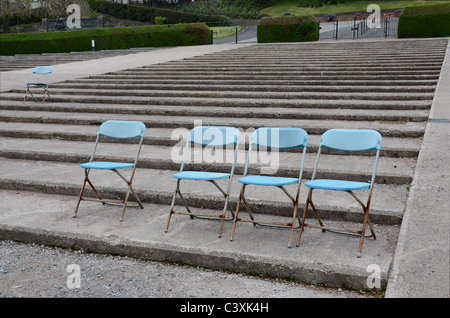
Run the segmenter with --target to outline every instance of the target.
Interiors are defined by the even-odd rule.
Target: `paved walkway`
[[[449,125],[450,49],[448,49],[419,158],[403,222],[386,293],[386,297],[449,297],[449,196],[450,192],[449,183]],[[93,60],[54,65],[55,73],[54,81],[60,82],[65,80],[171,61],[236,48],[236,44],[223,44],[219,45],[188,47],[164,48],[149,52],[141,52],[123,56],[110,57],[98,60]],[[99,237],[89,235],[93,225],[82,223],[91,221],[86,217],[77,227],[83,227],[84,237],[70,233],[70,227],[62,228],[55,232],[45,230],[29,231],[29,226],[36,222],[40,222],[40,211],[50,212],[50,219],[58,218],[56,211],[67,209],[65,200],[49,198],[47,202],[53,204],[51,209],[42,206],[34,211],[27,205],[9,205],[6,193],[2,200],[4,209],[22,209],[20,218],[10,219],[2,225],[1,233],[13,236],[22,234],[32,239],[53,236],[64,245],[83,240],[99,245],[105,244],[114,245],[117,251],[133,247],[137,256],[142,253],[149,253],[144,248],[145,242],[138,243],[134,240],[120,240],[114,235]],[[240,263],[241,268],[248,266],[278,266],[280,271],[284,268],[295,268],[293,259],[286,261],[286,250],[277,251],[272,257],[258,257],[268,246],[252,245],[243,253],[249,253],[242,261],[235,258],[243,250],[236,250],[225,254],[215,248],[217,242],[210,242],[191,255],[198,259],[204,257],[203,252],[209,255],[202,262],[207,267],[214,259]],[[30,68],[21,71],[4,72],[1,76],[1,91],[6,91],[23,86],[24,79],[29,78]],[[173,238],[169,238],[165,243],[154,244],[150,252],[161,255],[162,259],[171,260],[163,251],[170,245],[171,252],[186,253],[183,247],[174,245]],[[157,231],[161,224],[147,225],[133,232],[134,237],[139,241],[152,230]],[[153,212],[156,218],[165,219],[167,210],[159,211],[161,207],[153,206]],[[39,198],[29,198],[34,205],[33,209],[39,205]],[[117,220],[109,220],[101,226],[107,227]],[[321,269],[314,268],[314,261],[309,270],[313,272]],[[202,238],[197,236],[192,239],[201,243]],[[191,230],[195,233],[198,229],[194,226]],[[137,225],[130,222],[127,227]],[[256,44],[238,44],[239,46]],[[22,218],[29,214],[31,218]],[[253,250],[258,252],[252,256]]]

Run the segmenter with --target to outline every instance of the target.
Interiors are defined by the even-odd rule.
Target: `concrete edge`
[[[448,142],[450,117],[449,105],[450,71],[450,41],[449,41],[440,77],[430,113],[430,117],[425,132],[421,150],[419,154],[409,197],[405,209],[396,249],[389,274],[388,283],[385,298],[420,297],[449,297],[449,242],[448,238],[449,228],[449,210],[442,207],[439,203],[439,197],[447,201],[448,208],[450,192],[448,164],[450,160],[449,152],[441,148],[440,139]],[[417,230],[434,232],[432,228],[427,227],[427,217],[431,218],[427,212],[437,209],[443,210],[438,225],[447,226],[446,233],[447,237],[441,239],[446,242],[447,248],[443,248],[435,246],[429,246],[424,249],[434,249],[439,253],[443,252],[447,254],[439,265],[433,264],[433,268],[440,267],[439,271],[425,277],[423,271],[413,267],[413,263],[420,267],[424,264],[439,261],[438,259],[425,259],[430,254],[421,253],[420,248],[422,243],[422,232],[412,233]],[[439,172],[447,175],[446,184],[436,184],[436,175]],[[426,290],[424,286],[431,286],[432,290]],[[444,286],[445,290],[441,290],[435,286]],[[437,158],[438,163],[432,159]],[[421,281],[425,283],[414,284]],[[448,118],[440,118],[444,115]]]

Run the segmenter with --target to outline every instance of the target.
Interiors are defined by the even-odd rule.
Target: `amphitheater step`
[[[197,116],[193,118],[189,116],[140,115],[136,114],[131,115],[127,114],[126,116],[128,120],[139,120],[146,124],[149,128],[183,128],[192,129],[196,124],[211,125],[215,126],[219,125],[232,126],[245,130],[257,127],[267,126],[282,127],[301,127],[306,130],[310,134],[323,134],[327,129],[352,127],[361,129],[365,128],[376,129],[384,136],[389,137],[404,137],[408,138],[415,137],[419,138],[423,136],[426,122],[386,121],[349,121],[321,119],[287,119],[272,117],[274,118],[257,118],[215,117]],[[105,113],[88,113],[40,112],[12,111],[6,110],[1,112],[0,117],[0,121],[13,122],[35,122],[53,124],[77,124],[82,125],[91,124],[100,124],[106,120]],[[124,114],[109,114],[106,118],[111,119],[119,120],[124,118]]]
[[[83,171],[77,163],[59,162],[52,162],[37,160],[15,160],[2,158],[0,162],[5,172],[0,179],[0,187],[5,190],[30,191],[63,195],[78,196],[80,191],[84,175]],[[168,213],[176,183],[172,176],[177,170],[169,170],[138,168],[133,184],[141,202],[166,205]],[[371,210],[373,222],[382,225],[400,225],[408,192],[405,185],[377,185],[373,198]],[[315,201],[325,219],[359,222],[362,216],[361,208],[353,198],[332,193],[325,196],[318,192],[315,196]],[[252,212],[267,215],[292,216],[292,205],[282,191],[277,192],[265,189],[249,187],[247,194],[248,202],[251,206]],[[199,189],[199,182],[184,182],[181,188],[188,204],[193,208],[204,209],[215,209],[220,211],[223,207],[223,196],[212,186],[204,185]],[[126,188],[125,183],[112,173],[108,174],[100,171],[91,173],[92,181],[104,198],[123,199]],[[236,176],[232,184],[231,198],[232,206],[235,207],[240,187]],[[301,191],[299,207],[303,207],[306,199],[306,191]],[[295,192],[295,188],[287,187],[291,193]],[[368,194],[363,192],[360,196],[364,199]],[[72,204],[75,208],[76,198]],[[87,194],[94,195],[90,190]]]
[[[26,138],[31,139],[49,139],[75,141],[94,142],[98,129],[98,125],[78,125],[66,124],[62,125],[58,124],[49,124],[43,123],[23,122],[2,122],[0,129],[0,137]],[[383,137],[383,147],[380,153],[382,157],[394,157],[417,158],[422,140],[418,138]],[[181,139],[186,137],[188,130],[187,128],[176,131],[170,128],[161,128],[151,127],[144,139],[144,145],[174,146],[179,144]],[[310,135],[307,149],[309,153],[316,153],[321,135]],[[242,130],[241,133],[241,149],[247,148],[249,140],[252,130]],[[327,150],[322,151],[327,152]]]

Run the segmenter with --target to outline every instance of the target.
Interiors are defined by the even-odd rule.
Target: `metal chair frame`
[[[122,212],[119,220],[122,222],[127,205],[137,207],[144,208],[132,185],[136,170],[138,160],[141,150],[146,129],[145,125],[141,122],[131,121],[115,121],[111,120],[105,122],[100,126],[89,162],[79,165],[84,168],[85,176],[73,217],[76,218],[79,207],[81,201],[99,201],[104,205],[108,204],[113,205],[123,206]],[[140,138],[136,155],[133,162],[134,163],[112,162],[94,161],[95,155],[101,136],[104,136],[112,138],[125,139]],[[103,199],[89,178],[90,169],[110,170],[117,174],[128,186],[124,200]],[[86,186],[86,182],[90,186],[98,198],[83,197]],[[132,132],[132,134],[123,134],[119,131],[121,126],[125,126],[129,126],[133,125],[137,127]],[[119,169],[132,169],[130,178],[128,179],[119,172]],[[132,192],[137,202],[136,204],[129,204],[128,202],[130,191]]]
[[[317,228],[322,229],[323,232],[327,231],[331,232],[347,234],[360,236],[360,240],[357,255],[357,257],[361,257],[364,239],[366,237],[373,237],[376,241],[376,236],[373,225],[370,219],[369,213],[371,201],[375,180],[377,165],[382,142],[382,137],[378,132],[373,130],[341,129],[331,129],[324,133],[321,140],[317,154],[311,181],[304,183],[309,189],[306,202],[301,222],[301,225],[296,245],[299,247],[304,227]],[[364,183],[352,181],[340,180],[316,179],[316,175],[318,168],[319,160],[322,148],[327,148],[350,152],[376,150],[375,161],[373,166],[372,175],[370,183]],[[333,191],[343,191],[350,194],[359,204],[362,208],[364,216],[363,223],[361,231],[354,231],[347,229],[338,229],[326,227],[321,219],[312,199],[312,194],[314,189]],[[371,140],[368,147],[366,142],[363,146],[346,147],[336,146],[332,143],[328,143],[327,138],[333,134],[338,135],[340,139],[344,139],[347,133],[349,137],[356,134],[363,134],[370,135]],[[307,211],[310,205],[319,224],[319,225],[306,224],[305,222]],[[353,191],[358,190],[369,190],[368,198],[366,203],[359,199]],[[339,187],[327,186],[323,186],[324,183],[337,182],[346,182],[344,186]],[[368,224],[372,235],[365,235],[367,224]],[[318,185],[322,182],[322,186]]]
[[[42,103],[44,103],[48,95],[48,97],[51,102],[53,102],[52,101],[48,92],[48,88],[52,78],[53,71],[52,67],[48,66],[38,66],[33,69],[32,73],[28,82],[26,82],[26,91],[23,103],[24,102],[26,101],[28,93],[30,93],[36,103],[38,101],[37,100],[33,93],[30,89],[30,87],[39,87],[43,89],[43,96]],[[33,77],[35,74],[44,75],[49,75],[49,78],[47,82],[39,82],[33,81]]]
[[[180,171],[173,176],[177,179],[176,188],[172,200],[165,231],[167,234],[171,220],[172,214],[189,215],[191,219],[197,218],[202,219],[217,220],[221,221],[219,233],[219,238],[222,237],[223,230],[225,221],[232,221],[234,218],[234,212],[230,202],[230,195],[232,180],[236,164],[240,138],[240,133],[238,129],[233,127],[217,126],[197,126],[191,130],[188,136],[184,150],[183,157],[181,164]],[[230,173],[209,172],[195,171],[184,171],[187,153],[188,149],[192,148],[193,144],[198,144],[202,146],[225,147],[232,144],[234,148],[233,160]],[[206,181],[212,184],[221,192],[224,197],[224,207],[220,215],[210,215],[206,213],[198,212],[193,212],[185,200],[181,191],[180,186],[182,180],[189,180]],[[212,132],[213,137],[215,129],[219,130],[222,137],[225,136],[221,143],[217,138],[213,139],[205,140],[205,132],[209,131],[208,135]],[[179,196],[187,212],[175,210],[176,200]],[[227,188],[223,189],[215,180],[228,180]],[[231,212],[232,218],[226,218],[227,208]],[[233,132],[230,140],[230,131]],[[200,131],[201,136],[198,135]]]
[[[292,247],[293,234],[295,229],[300,227],[300,220],[298,216],[298,206],[300,191],[303,175],[303,171],[306,154],[307,145],[309,137],[306,131],[300,128],[261,127],[253,132],[249,146],[244,173],[244,176],[238,180],[242,185],[238,199],[234,222],[230,238],[230,241],[233,241],[236,228],[238,222],[250,222],[254,225],[284,228],[290,228],[290,233],[288,247]],[[289,198],[293,205],[293,215],[291,223],[271,222],[264,222],[255,220],[250,208],[245,197],[245,190],[248,185],[261,186],[273,186],[282,190]],[[260,147],[264,147],[268,149],[282,149],[303,148],[298,178],[287,178],[275,176],[268,177],[260,175],[254,176],[248,175],[249,164],[253,146],[258,147],[258,152]],[[275,129],[279,132],[277,143],[273,144],[266,139],[260,138],[261,134],[265,132],[267,138],[268,132],[272,133]],[[251,219],[239,219],[239,214],[241,205],[242,200]],[[295,197],[283,186],[297,184],[297,188]],[[289,137],[287,142],[281,138],[280,134],[285,134]],[[295,228],[296,219],[298,219],[299,226]]]

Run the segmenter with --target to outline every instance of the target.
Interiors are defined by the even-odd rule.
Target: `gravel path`
[[[18,297],[33,298],[178,298],[235,298],[239,297],[256,298],[366,298],[366,296],[356,292],[330,288],[325,288],[271,279],[265,279],[236,274],[193,267],[141,260],[125,257],[87,253],[80,251],[7,241],[0,241],[0,298],[14,298]]]

